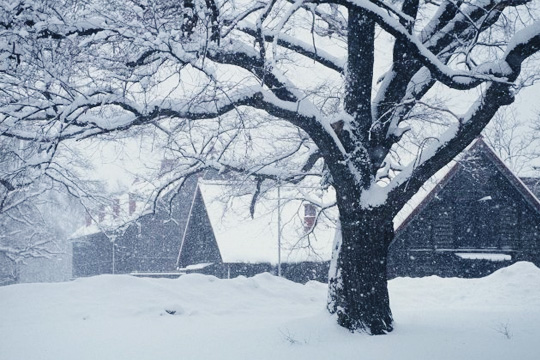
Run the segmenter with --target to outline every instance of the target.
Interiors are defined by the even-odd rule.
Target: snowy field
[[[210,276],[188,275],[175,280],[134,278],[129,276],[101,276],[64,283],[24,284],[0,288],[0,360],[192,360],[223,359],[246,360],[360,359],[440,360],[444,359],[503,360],[540,360],[540,270],[530,263],[521,262],[481,279],[443,279],[436,277],[416,279],[403,278],[390,281],[391,300],[396,324],[396,330],[389,335],[375,337],[350,333],[338,327],[325,310],[326,285],[313,282],[301,285],[266,274],[246,279],[220,280]]]

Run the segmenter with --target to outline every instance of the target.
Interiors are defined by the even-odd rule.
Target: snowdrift
[[[335,320],[325,311],[326,285],[314,282],[301,285],[267,274],[254,277],[222,280],[209,276],[193,274],[176,279],[151,279],[106,275],[63,283],[13,285],[0,288],[0,360],[145,359],[175,360],[222,359],[415,359],[511,359],[540,359],[540,270],[531,263],[520,262],[482,279],[400,278],[390,281],[389,285],[396,330],[388,336],[373,337],[349,333],[335,324]]]

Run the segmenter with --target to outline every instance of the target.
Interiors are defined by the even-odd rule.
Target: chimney
[[[91,226],[92,222],[92,218],[90,214],[87,211],[85,214],[85,223],[87,227]]]
[[[129,215],[133,215],[133,214],[136,210],[136,202],[134,194],[130,193],[129,194]]]
[[[311,231],[314,227],[317,214],[317,211],[316,206],[310,203],[306,203],[308,204],[304,204],[304,231],[307,232]]]
[[[99,216],[98,218],[100,223],[103,222],[103,221],[105,217],[105,209],[104,205],[100,205],[99,212]]]
[[[113,216],[115,219],[119,217],[120,209],[120,202],[118,198],[117,198],[113,200]]]
[[[165,159],[161,160],[161,168],[160,166],[159,176],[162,176],[167,173],[171,172],[174,168],[175,164],[175,160],[173,159]]]

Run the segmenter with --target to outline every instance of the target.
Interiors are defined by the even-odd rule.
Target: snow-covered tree
[[[69,168],[83,163],[78,152],[71,151],[63,144],[55,149],[46,149],[50,144],[18,139],[9,135],[5,136],[0,135],[0,284],[19,282],[21,267],[34,259],[51,259],[57,255],[65,252],[65,240],[82,219],[81,206],[75,206],[73,199],[77,198],[90,207],[99,199],[96,193],[96,182],[84,181]],[[62,154],[58,154],[59,148],[63,149]]]
[[[55,240],[51,226],[52,221],[47,222],[42,211],[46,202],[46,193],[50,188],[48,183],[36,181],[39,176],[39,165],[25,161],[32,157],[31,146],[15,139],[2,138],[0,146],[0,257],[3,261],[0,271],[0,284],[19,281],[19,264],[29,258],[49,257],[59,250],[54,245]]]
[[[521,115],[518,115],[516,110],[512,108],[507,108],[497,113],[483,133],[487,142],[513,171],[519,174],[530,174],[537,164],[540,157],[540,152],[538,149],[538,129],[535,128],[535,122],[533,118],[528,120]]]
[[[180,182],[187,176],[209,167],[246,172],[261,181],[298,182],[311,175],[334,187],[342,235],[336,244],[329,289],[328,311],[337,314],[338,323],[351,330],[381,335],[393,329],[386,279],[386,257],[394,235],[392,218],[426,181],[477,137],[499,108],[513,102],[527,64],[526,60],[540,50],[540,26],[531,0],[392,0],[331,0],[327,1],[291,0],[246,1],[218,0],[66,0],[60,1],[2,0],[0,18],[0,134],[41,144],[48,153],[62,140],[114,135],[149,125],[166,136],[170,149],[182,156],[175,179]],[[450,105],[460,95],[468,109],[452,109]]]

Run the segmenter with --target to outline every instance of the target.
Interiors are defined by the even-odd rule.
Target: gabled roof
[[[540,178],[536,177],[520,177],[520,179],[531,191],[537,198],[540,198]]]
[[[224,263],[270,263],[274,265],[278,263],[278,229],[277,190],[272,190],[266,193],[264,198],[259,199],[252,219],[248,210],[253,196],[249,195],[230,197],[231,184],[203,181],[199,185],[218,246]],[[281,263],[295,263],[307,261],[326,261],[330,260],[335,231],[335,226],[323,217],[319,218],[317,225],[311,234],[306,235],[304,231],[302,201],[297,199],[290,193],[282,190],[281,209],[281,222],[282,226],[281,241]]]
[[[540,212],[540,201],[534,194],[514,172],[508,168],[492,148],[483,141],[482,137],[478,137],[466,148],[464,152],[456,157],[447,167],[442,169],[441,172],[434,177],[435,184],[428,190],[420,191],[418,195],[411,200],[413,204],[417,204],[410,213],[402,217],[404,219],[396,225],[396,234],[400,233],[431,201],[448,183],[454,176],[462,166],[459,161],[467,155],[480,152],[487,157],[510,183],[526,200],[539,214]]]

